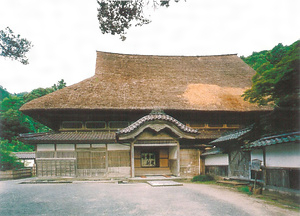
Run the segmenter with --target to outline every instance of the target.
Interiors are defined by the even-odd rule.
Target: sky
[[[39,87],[45,88],[50,87],[63,78],[68,86],[79,82],[94,75],[96,58],[96,51],[100,51],[129,54],[199,56],[207,55],[238,54],[238,56],[249,56],[254,51],[270,50],[279,43],[288,46],[300,38],[300,28],[299,24],[300,18],[300,0],[182,0],[178,3],[172,2],[169,8],[147,8],[146,12],[152,21],[150,24],[129,29],[126,41],[120,41],[119,36],[103,35],[100,31],[97,18],[97,0],[0,0],[0,29],[4,29],[8,26],[16,33],[32,42],[34,46],[27,55],[30,64],[24,65],[19,62],[0,57],[0,85],[7,89],[10,93],[28,92]]]

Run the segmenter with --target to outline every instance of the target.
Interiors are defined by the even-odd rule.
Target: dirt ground
[[[20,184],[22,180],[0,181],[0,215],[114,215],[181,215],[208,215],[236,215],[240,216],[245,215],[270,215],[274,216],[281,215],[299,215],[299,212],[270,205],[265,201],[236,191],[222,186],[190,183],[183,183],[183,186],[153,187],[146,183],[128,183],[124,184],[112,183],[89,182],[81,181],[71,183],[49,184]]]

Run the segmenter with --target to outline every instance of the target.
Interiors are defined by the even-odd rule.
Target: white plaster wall
[[[113,144],[108,144],[107,146],[107,150],[109,151],[118,150],[130,150],[130,145]]]
[[[20,161],[24,163],[24,167],[33,167],[34,163],[34,159],[25,159],[27,160],[22,160]]]
[[[266,166],[269,167],[285,167],[296,168],[300,168],[300,145],[298,144],[292,143],[290,144],[280,144],[269,146],[266,147]]]
[[[261,165],[265,165],[263,163],[263,150],[261,149],[254,149],[256,150],[252,150],[251,153],[251,161],[255,159],[257,159],[261,161],[262,161],[261,164]]]
[[[54,144],[37,144],[37,151],[55,151],[55,149]]]
[[[76,148],[90,148],[90,144],[76,144]]]
[[[92,148],[106,148],[106,144],[92,144]]]
[[[56,150],[59,151],[74,151],[75,149],[75,145],[73,144],[57,144],[56,146]]]
[[[209,155],[205,157],[205,163],[206,167],[208,165],[212,165],[216,166],[217,165],[227,165],[229,164],[228,159],[228,154],[218,154],[216,155]]]

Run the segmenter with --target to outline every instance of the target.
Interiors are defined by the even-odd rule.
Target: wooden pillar
[[[134,143],[132,142],[130,146],[131,146],[131,177],[135,177],[134,162]]]
[[[178,141],[177,143],[177,175],[179,178],[180,174],[180,145]]]
[[[205,175],[205,158],[201,157],[201,155],[203,151],[201,150],[199,150],[199,166],[200,170],[199,174],[201,175]]]
[[[263,176],[264,186],[268,185],[267,184],[267,171],[266,156],[266,150],[264,146],[263,148],[263,165],[264,163],[263,170]]]
[[[104,145],[106,146],[105,157],[105,167],[106,173],[104,174],[108,175],[108,144]]]

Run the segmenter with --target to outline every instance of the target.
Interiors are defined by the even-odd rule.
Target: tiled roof
[[[92,143],[111,142],[115,142],[115,132],[57,132],[59,133],[55,133],[33,134],[24,134],[20,135],[21,139],[28,143],[54,143],[58,142],[63,143]]]
[[[291,132],[293,133],[289,133],[272,136],[264,137],[260,139],[250,143],[242,147],[242,148],[246,150],[249,149],[256,148],[278,144],[283,144],[287,143],[294,142],[300,143],[300,132]]]
[[[13,152],[11,153],[20,159],[35,159],[35,152]]]
[[[149,122],[159,120],[170,122],[174,124],[181,130],[184,132],[189,133],[198,134],[198,131],[185,125],[174,118],[166,114],[161,111],[156,112],[155,110],[154,112],[152,112],[148,115],[141,118],[129,126],[125,128],[118,131],[117,133],[120,134],[126,134],[131,132],[137,129],[143,124],[147,122]]]
[[[204,153],[201,154],[201,156],[214,155],[223,153],[223,149],[219,148],[213,148],[209,150],[208,150]]]
[[[210,144],[214,144],[227,141],[234,140],[239,138],[251,131],[253,127],[253,126],[253,125],[246,128],[232,132],[227,133],[217,139],[212,141],[211,143],[210,141]]]

